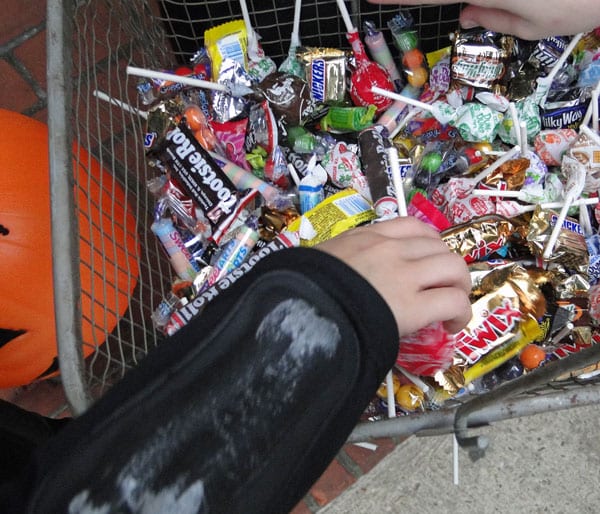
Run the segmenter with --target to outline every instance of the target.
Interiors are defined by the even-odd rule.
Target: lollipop
[[[565,192],[564,204],[555,222],[554,227],[544,249],[543,256],[544,260],[548,261],[551,257],[568,210],[576,199],[580,196],[585,185],[586,171],[584,166],[577,160],[566,155],[563,159],[563,164],[562,169],[567,175],[567,182]]]
[[[152,79],[165,80],[191,86],[230,94],[235,97],[240,97],[254,92],[252,89],[239,83],[235,84],[222,84],[210,81],[179,75],[157,71],[131,66],[127,66],[126,73],[130,75]]]
[[[299,35],[299,28],[301,9],[301,0],[296,0],[295,3],[293,25],[290,41],[290,45],[286,59],[282,62],[279,68],[280,72],[288,73],[304,78],[304,68],[301,62],[297,58],[296,52],[297,48],[301,46],[301,43]]]
[[[257,83],[261,82],[265,77],[277,69],[273,60],[266,56],[259,42],[259,36],[253,28],[251,24],[247,5],[245,0],[240,0],[240,4],[243,18],[246,28],[248,44],[247,51],[249,61],[248,66],[248,72]]]
[[[377,86],[387,90],[394,90],[394,85],[387,71],[380,65],[368,58],[364,47],[360,39],[357,28],[354,27],[346,7],[344,0],[337,0],[339,9],[347,29],[347,38],[351,45],[356,62],[355,68],[351,75],[350,84],[350,95],[355,105],[362,106],[376,105],[378,114],[387,109],[393,103],[390,99],[372,92],[372,87]]]
[[[439,371],[447,368],[451,363],[454,347],[454,337],[446,332],[441,322],[437,322],[425,327],[410,335],[403,338],[400,342],[397,364],[409,372],[417,375],[432,376]],[[387,149],[390,164],[391,174],[395,190],[399,216],[408,216],[404,190],[399,167],[397,150],[394,145]]]

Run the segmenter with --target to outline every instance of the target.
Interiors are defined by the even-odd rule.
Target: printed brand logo
[[[325,101],[325,63],[324,59],[314,59],[311,64],[311,95],[314,100],[319,101]]]
[[[510,299],[505,298],[500,306],[496,307],[479,325],[472,330],[464,329],[456,336],[456,350],[470,364],[477,362],[480,358],[502,342],[504,337],[511,332],[518,322],[522,319],[520,311],[513,307]]]

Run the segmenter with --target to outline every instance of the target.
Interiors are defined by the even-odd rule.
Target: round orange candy
[[[546,354],[544,350],[539,346],[535,344],[529,344],[522,350],[519,356],[520,361],[527,370],[531,370],[536,368],[544,362],[546,358]]]
[[[404,384],[399,387],[395,397],[397,404],[403,409],[409,411],[414,411],[422,406],[424,398],[424,393],[420,388],[413,384]]]
[[[411,70],[407,74],[407,80],[410,85],[417,88],[424,86],[428,79],[428,71],[423,67],[419,67]]]
[[[414,48],[409,50],[403,54],[402,61],[403,65],[410,70],[415,69],[422,67],[424,60],[424,56],[420,49]]]

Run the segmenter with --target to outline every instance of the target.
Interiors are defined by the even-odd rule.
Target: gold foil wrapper
[[[349,56],[348,52],[340,49],[320,47],[299,47],[296,52],[297,57],[304,67],[304,73],[310,88],[313,100],[330,104],[342,104],[347,103],[347,64]]]
[[[295,208],[291,207],[284,210],[280,210],[264,206],[261,209],[261,215],[259,219],[259,231],[261,239],[266,241],[270,241],[273,239],[300,215]]]
[[[589,262],[589,254],[584,235],[579,223],[572,218],[567,217],[560,232],[552,254],[548,263],[564,266],[571,273],[587,273]],[[558,215],[555,211],[543,209],[538,205],[530,221],[529,230],[526,236],[531,252],[538,257],[542,256],[547,242],[551,234]]]
[[[517,158],[506,162],[484,179],[484,184],[491,186],[496,186],[501,182],[506,183],[509,190],[519,190],[524,184],[526,176],[526,172],[530,164],[530,160],[526,158]]]
[[[490,255],[504,246],[507,242],[514,229],[514,224],[507,218],[496,215],[486,215],[452,227],[442,232],[441,237],[452,251],[462,256],[467,263],[471,263]]]
[[[472,302],[472,317],[467,326],[455,336],[455,364],[472,365],[489,352],[514,337],[519,330],[522,320],[531,318],[536,320],[542,318],[546,311],[546,299],[542,292],[528,274],[526,269],[517,264],[495,270],[486,275],[480,285],[480,289],[484,294]]]

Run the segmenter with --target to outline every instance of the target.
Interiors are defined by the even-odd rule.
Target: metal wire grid
[[[146,0],[81,0],[73,4],[67,0],[49,0],[49,33],[51,29],[50,11],[58,8],[73,24],[72,57],[62,48],[49,48],[49,60],[72,79],[73,94],[67,126],[62,129],[72,131],[74,139],[91,152],[104,168],[111,171],[113,179],[98,185],[110,193],[118,186],[126,191],[126,209],[130,209],[137,223],[136,227],[127,226],[125,220],[114,219],[115,229],[135,234],[140,248],[136,270],[124,270],[133,280],[139,276],[126,313],[114,330],[84,345],[92,345],[93,354],[81,368],[76,353],[71,352],[60,361],[67,397],[79,400],[73,410],[82,411],[162,339],[152,326],[150,314],[167,292],[173,278],[171,268],[150,228],[154,201],[145,183],[155,173],[147,168],[142,148],[143,121],[139,116],[97,98],[93,92],[102,91],[112,98],[139,107],[134,81],[127,78],[125,68],[128,64],[155,69],[173,67],[188,60],[202,43],[204,30],[220,23],[243,16],[237,0],[207,0],[202,2],[165,0],[156,3]],[[548,385],[517,397],[499,397],[476,414],[468,424],[478,424],[541,411],[600,402],[600,386],[595,380],[582,383],[568,381]],[[293,0],[250,1],[248,5],[250,16],[266,54],[279,63],[287,56],[293,21]],[[335,1],[303,0],[300,39],[304,45],[348,48],[343,24]],[[455,413],[462,403],[454,400],[442,409],[359,426],[353,435],[355,439],[433,431],[451,431]],[[460,4],[445,6],[421,6],[410,9],[419,30],[424,51],[435,50],[448,44],[448,34],[456,28]],[[364,20],[371,20],[390,38],[386,23],[398,10],[398,6],[380,6],[353,0],[348,6],[356,26],[360,31]],[[55,247],[56,267],[66,267],[66,273],[76,277],[79,259],[75,252]],[[102,269],[91,270],[104,276],[115,266],[114,256],[105,254]],[[77,228],[82,240],[95,228],[93,220],[80,221]],[[91,175],[84,173],[75,178],[76,187],[89,190]],[[83,381],[69,379],[65,371],[71,367],[85,376]],[[96,326],[104,327],[104,317],[100,315],[86,320]],[[82,301],[94,302],[94,291],[81,292]],[[88,238],[87,243],[103,255],[103,248],[94,248],[94,239]],[[117,288],[116,284],[104,281],[105,289]],[[66,346],[72,347],[75,343],[67,337]],[[52,61],[50,53],[59,52]],[[73,324],[82,322],[75,316]],[[50,94],[49,113],[53,102]]]
[[[243,15],[238,0],[194,1],[152,0],[49,0],[48,19],[50,33],[55,20],[66,39],[60,44],[49,38],[48,52],[58,81],[66,76],[73,80],[54,86],[54,96],[65,90],[66,127],[51,126],[52,137],[66,131],[110,173],[110,181],[104,175],[100,183],[94,178],[88,160],[76,154],[75,188],[88,192],[95,186],[111,196],[118,187],[126,192],[124,211],[130,211],[136,221],[135,228],[125,215],[116,220],[114,209],[108,208],[113,227],[104,235],[114,241],[117,233],[125,233],[136,238],[140,249],[135,269],[120,269],[116,253],[130,253],[122,244],[109,255],[93,234],[106,229],[90,217],[77,216],[78,211],[107,210],[101,199],[87,196],[87,205],[73,205],[73,213],[65,212],[53,222],[54,226],[71,224],[79,238],[71,247],[55,242],[55,272],[72,280],[73,293],[65,293],[57,304],[57,319],[69,319],[61,333],[64,346],[71,347],[81,340],[81,323],[88,323],[100,330],[100,335],[81,343],[81,351],[92,352],[81,371],[82,380],[66,381],[68,387],[88,390],[71,392],[81,403],[75,410],[83,410],[162,339],[152,325],[149,316],[168,291],[173,278],[172,271],[155,236],[150,231],[154,201],[145,182],[156,174],[147,168],[143,152],[143,121],[138,115],[99,98],[97,92],[139,108],[135,80],[127,77],[124,69],[128,64],[155,69],[168,69],[187,61],[202,44],[204,30]],[[292,30],[294,1],[248,1],[251,19],[267,54],[279,62],[287,55]],[[336,1],[303,1],[300,31],[303,44],[349,48]],[[437,48],[448,43],[447,35],[457,26],[458,6],[412,8],[411,12],[421,31],[424,50]],[[76,250],[88,244],[92,253],[102,256],[101,265],[96,261],[89,270],[92,275],[107,277],[120,273],[127,275],[126,283],[120,287],[108,278],[102,282],[102,290],[78,290],[78,267],[82,261]],[[399,10],[396,6],[381,7],[353,0],[348,6],[358,28],[364,19],[372,20],[387,32],[386,22]],[[125,314],[113,330],[107,330],[107,318],[118,316],[121,304],[98,306],[99,298],[129,296],[128,284],[137,282]],[[63,372],[70,367],[75,374],[81,365],[75,351],[61,361]],[[77,301],[84,305],[96,305],[91,311],[78,312]],[[54,210],[63,209],[63,201],[54,199]],[[54,122],[64,114],[59,106]],[[59,159],[65,166],[69,161],[63,154]]]
[[[184,62],[196,51],[206,29],[232,19],[242,19],[242,10],[237,0],[210,0],[204,1],[162,0],[160,20],[163,24],[175,54],[180,62]],[[279,63],[287,55],[293,24],[294,0],[247,1],[251,24],[261,38],[261,43],[266,54]],[[342,48],[350,48],[345,36],[346,30],[335,1],[303,0],[301,9],[300,38],[303,45]],[[423,50],[432,51],[448,44],[448,35],[456,29],[460,3],[440,6],[421,6],[404,9],[411,13],[418,28]],[[392,51],[397,52],[393,45],[387,23],[400,10],[397,5],[378,5],[356,0],[349,0],[347,6],[356,27],[361,31],[365,20],[371,21],[384,33]]]

